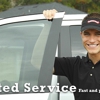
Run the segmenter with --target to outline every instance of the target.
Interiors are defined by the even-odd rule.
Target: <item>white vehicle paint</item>
[[[10,98],[10,100],[16,99],[15,100],[21,99],[26,100],[30,99],[31,100],[58,100],[58,94],[54,91],[55,92],[51,93],[52,95],[50,96],[50,93],[37,93],[21,94],[14,94],[0,95],[0,98],[4,100],[6,100]],[[27,21],[36,20],[45,19],[43,15],[41,13],[38,17],[38,15],[33,15],[25,16],[10,18],[4,19],[0,19],[0,24],[1,26],[5,24],[17,22],[22,21],[24,21],[29,20]],[[86,14],[74,14],[72,15],[64,15],[63,22],[62,20],[62,25],[60,26],[66,26],[77,25],[81,25],[82,20]],[[74,100],[74,98],[73,93],[67,92],[69,93],[62,93],[61,91],[60,96],[60,100],[66,100],[68,97],[68,100]],[[55,85],[56,85],[57,81],[57,76],[53,75],[52,79],[52,83],[50,84]],[[59,18],[63,17],[63,14],[65,13],[57,13],[55,16],[55,18]],[[58,56],[58,50],[57,48],[56,56]]]

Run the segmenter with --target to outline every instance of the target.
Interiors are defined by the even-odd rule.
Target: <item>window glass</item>
[[[25,83],[30,83],[31,86],[37,85],[38,84],[38,80],[39,74],[41,68],[42,60],[44,53],[45,48],[46,46],[46,42],[48,38],[49,33],[51,25],[51,22],[44,20],[40,20],[42,21],[36,21],[24,22],[9,24],[1,26],[0,27],[0,82],[2,86],[8,85],[7,86],[11,87],[15,85],[15,83],[18,83],[18,86],[20,90],[20,92],[24,92],[23,88]],[[13,91],[9,91],[9,93],[11,92]],[[2,92],[3,94],[3,91]]]
[[[71,35],[71,47],[72,51],[71,49],[72,53],[72,56],[78,56],[76,55],[82,56],[86,55],[86,51],[83,46],[80,33],[81,26],[70,26],[69,29],[69,31]]]

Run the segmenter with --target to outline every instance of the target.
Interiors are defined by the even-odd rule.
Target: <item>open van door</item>
[[[11,100],[23,98],[23,100],[47,100],[49,95],[49,91],[47,87],[44,86],[52,85],[51,84],[52,72],[54,63],[56,48],[58,43],[59,35],[61,27],[62,20],[64,13],[65,12],[61,12],[56,14],[54,19],[51,21],[45,20],[44,16],[42,14],[32,15],[21,16],[3,19],[0,20],[0,98],[1,100],[5,100],[9,99]],[[41,88],[42,85],[42,90]]]

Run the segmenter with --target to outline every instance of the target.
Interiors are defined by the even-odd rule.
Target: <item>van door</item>
[[[42,14],[34,15],[20,16],[11,18],[3,19],[0,20],[0,98],[4,100],[8,99],[13,100],[14,98],[19,99],[22,97],[25,100],[29,99],[29,98],[33,100],[47,100],[49,95],[49,91],[47,87],[45,86],[51,85],[52,71],[55,57],[54,57],[56,50],[56,48],[58,41],[61,25],[62,20],[64,13],[65,12],[60,12],[62,13],[57,13],[55,17],[52,21],[45,20],[44,16]]]

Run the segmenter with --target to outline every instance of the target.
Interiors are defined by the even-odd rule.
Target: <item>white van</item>
[[[0,99],[3,100],[17,100],[21,99],[26,100],[66,100],[66,99],[70,100],[74,100],[74,95],[70,91],[66,93],[61,92],[57,92],[56,89],[51,92],[49,87],[52,86],[58,86],[60,89],[63,85],[67,85],[70,87],[71,85],[67,78],[59,76],[52,75],[53,66],[54,64],[55,56],[69,56],[84,55],[86,52],[82,46],[81,43],[81,39],[79,34],[80,32],[80,28],[81,22],[83,18],[87,14],[81,14],[67,15],[63,13],[65,12],[60,12],[55,15],[55,17],[53,21],[49,21],[44,18],[43,14],[28,15],[9,18],[5,18],[0,20]]]

